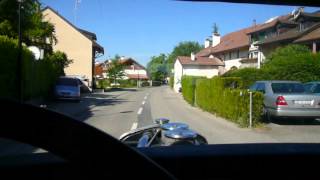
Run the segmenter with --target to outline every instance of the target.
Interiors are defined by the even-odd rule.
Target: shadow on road
[[[320,120],[308,119],[303,119],[299,118],[301,119],[288,118],[284,118],[282,119],[276,119],[272,120],[272,123],[280,125],[299,125],[303,126],[312,125],[320,125]]]

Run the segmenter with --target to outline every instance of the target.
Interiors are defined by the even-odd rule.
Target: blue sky
[[[203,45],[204,39],[211,34],[212,27],[213,23],[217,23],[221,35],[252,25],[253,19],[261,23],[272,17],[289,13],[296,7],[290,6],[280,6],[262,5],[203,2],[200,3],[163,0],[80,0],[77,10],[77,17],[75,22],[74,14],[75,0],[40,0],[44,6],[49,6],[57,11],[63,16],[78,27],[96,33],[99,42],[105,49],[105,55],[97,60],[99,61],[104,60],[117,54],[134,58],[142,64],[146,65],[151,56],[157,55],[161,53],[170,53],[175,45],[182,41],[197,41]],[[315,8],[305,8],[305,11],[315,11]]]

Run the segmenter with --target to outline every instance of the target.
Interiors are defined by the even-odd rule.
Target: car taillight
[[[280,106],[284,105],[288,105],[284,97],[282,96],[278,96],[276,101],[276,105]]]

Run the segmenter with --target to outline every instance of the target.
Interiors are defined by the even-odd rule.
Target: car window
[[[59,80],[58,78],[57,85],[72,86],[77,86],[79,84],[78,80],[70,78],[60,78]]]
[[[317,84],[313,90],[313,93],[320,93],[320,84]]]
[[[257,89],[257,83],[256,83],[252,85],[251,85],[249,89],[252,91],[256,91]]]
[[[257,86],[256,90],[261,92],[265,93],[265,83],[258,83]]]
[[[305,92],[312,92],[312,90],[313,84],[305,84],[304,86]]]
[[[305,92],[303,85],[300,83],[272,83],[271,86],[274,93],[301,93]]]

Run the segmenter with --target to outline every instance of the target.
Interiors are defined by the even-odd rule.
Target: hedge
[[[204,77],[194,76],[183,76],[181,80],[182,90],[182,94],[184,98],[189,104],[194,105],[195,99],[195,92],[196,80],[199,79],[203,78]]]
[[[202,109],[209,112],[225,118],[234,122],[238,124],[243,127],[248,126],[249,114],[249,93],[247,90],[241,89],[241,79],[237,78],[227,78],[215,77],[211,79],[201,79],[197,80],[196,85],[195,93],[196,105]],[[256,92],[253,95],[253,124],[256,125],[261,120],[261,116],[263,103],[263,94]],[[240,86],[230,88],[229,84],[237,84],[231,82],[237,82]]]
[[[171,88],[172,89],[174,85],[174,76],[170,76],[169,83],[169,85]]]
[[[23,46],[22,53],[22,58],[23,64],[22,68],[23,96],[24,100],[28,100],[34,98],[40,98],[38,97],[47,98],[52,94],[53,86],[57,78],[62,74],[57,73],[62,71],[56,67],[51,60],[52,58],[49,60],[46,58],[42,60],[36,61],[30,51]],[[5,36],[0,36],[0,58],[1,62],[0,71],[0,81],[2,85],[0,89],[0,98],[12,99],[16,99],[19,93],[18,86],[17,68],[18,52],[18,41],[15,39],[9,38]]]

